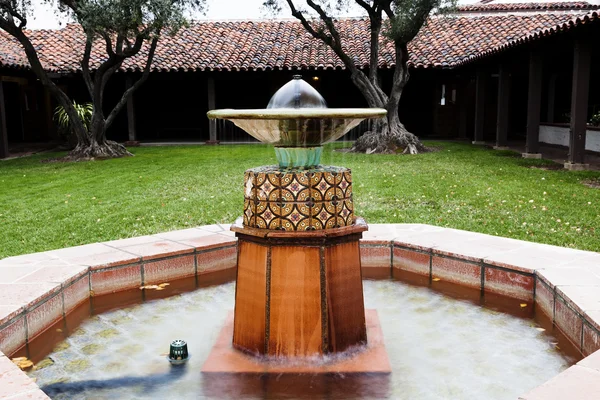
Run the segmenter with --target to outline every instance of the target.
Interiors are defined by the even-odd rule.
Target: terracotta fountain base
[[[367,334],[370,342],[365,347],[349,354],[331,358],[327,361],[315,361],[308,359],[296,362],[288,360],[284,361],[249,355],[233,348],[231,340],[233,333],[233,313],[230,313],[202,369],[203,377],[206,381],[205,395],[220,397],[244,396],[264,394],[275,395],[283,392],[296,398],[310,398],[311,394],[333,393],[337,396],[344,396],[376,398],[384,397],[388,387],[388,379],[391,372],[391,367],[384,343],[383,336],[376,310],[365,310]]]

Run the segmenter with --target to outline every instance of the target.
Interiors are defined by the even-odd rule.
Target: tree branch
[[[324,33],[316,30],[313,27],[307,20],[302,12],[297,10],[292,0],[286,0],[289,6],[293,16],[299,20],[303,26],[314,38],[322,40],[325,43],[330,46],[334,45],[333,44],[332,38]]]
[[[126,57],[132,57],[136,55],[141,49],[145,39],[145,36],[140,35],[138,36],[137,36],[135,41],[132,47],[127,49],[123,50],[123,56]],[[157,34],[155,38],[156,38],[160,35]]]
[[[117,37],[115,49],[115,53],[118,55],[122,55],[123,53],[123,44],[124,40],[123,35],[119,34],[118,33]]]
[[[374,2],[374,6],[372,6],[363,0],[355,0],[358,5],[365,9],[368,13],[370,17],[371,17],[374,11],[374,8],[375,4]]]
[[[341,50],[341,42],[339,33],[336,28],[331,17],[327,15],[320,5],[316,4],[313,0],[306,0],[307,4],[316,11],[323,22],[324,22],[334,41],[336,46]]]
[[[377,7],[370,15],[370,50],[369,73],[369,78],[374,85],[379,85],[378,76],[380,41],[380,36],[382,25],[382,10]]]
[[[389,19],[392,20],[396,17],[392,9],[391,8],[391,1],[382,1],[381,4],[381,6],[384,11]]]
[[[392,87],[388,101],[388,107],[398,107],[398,105],[402,91],[410,76],[408,69],[408,52],[407,45],[403,43],[395,43],[396,63],[396,67],[394,71],[393,78]]]
[[[93,33],[86,32],[86,42],[85,46],[84,53],[81,63],[82,71],[82,75],[90,96],[93,97],[94,88],[90,70],[90,61],[93,42]]]
[[[27,24],[27,20],[25,16],[16,10],[11,3],[7,2],[2,2],[2,6],[1,8],[5,10],[8,14],[6,15],[10,16],[10,20],[14,25],[14,18],[18,19],[20,21],[18,26],[16,27],[20,30],[23,30]]]
[[[101,34],[100,35],[105,41],[106,47],[106,51],[109,58],[114,56],[116,55],[113,49],[112,44],[112,40],[110,36],[107,32],[103,31],[97,33]]]
[[[145,66],[141,77],[130,87],[126,90],[121,98],[117,104],[110,113],[106,120],[106,129],[110,126],[120,111],[125,105],[135,90],[137,90],[147,79],[149,75],[154,56],[158,41],[158,35],[152,39],[149,51]]]
[[[332,20],[320,6],[311,0],[306,0],[307,4],[317,12],[320,18],[325,24],[330,34],[328,35],[323,32],[316,31],[307,20],[302,12],[297,10],[292,0],[286,0],[294,17],[298,19],[307,31],[315,38],[321,40],[331,48],[344,64],[351,74],[353,82],[357,85],[359,89],[365,93],[370,106],[381,106],[387,102],[387,96],[381,90],[377,83],[372,83],[369,79],[356,65],[353,59],[350,58],[342,48],[340,36]]]

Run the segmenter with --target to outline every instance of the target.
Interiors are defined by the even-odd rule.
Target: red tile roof
[[[496,53],[500,52],[509,48],[533,41],[540,38],[571,30],[581,25],[592,23],[600,23],[600,10],[596,10],[572,17],[566,21],[553,24],[546,24],[535,29],[525,35],[518,36],[508,39],[502,43],[498,44],[487,49],[482,49],[459,62],[456,66],[466,64]]]
[[[600,6],[584,2],[551,2],[529,3],[492,3],[494,2],[485,3],[484,2],[458,6],[458,11],[463,12],[476,11],[474,12],[505,11],[527,11],[531,10],[535,11],[552,10],[592,9],[600,8]]]
[[[222,21],[198,22],[182,30],[175,36],[162,38],[158,45],[153,66],[153,71],[245,70],[344,69],[343,64],[328,47],[311,37],[296,20],[262,20],[258,21]],[[576,26],[600,19],[597,10],[588,10],[588,3],[571,3],[568,12],[561,8],[563,3],[549,3],[558,10],[533,13],[481,13],[459,12],[449,16],[431,18],[410,45],[410,65],[415,68],[451,68],[502,50],[540,37],[571,29]],[[78,72],[85,38],[77,24],[71,24],[60,30],[37,30],[28,32],[39,53],[42,63],[47,70],[57,72]],[[368,21],[364,19],[342,19],[337,22],[347,48],[360,67],[367,68],[369,55],[368,34]],[[4,33],[0,33],[0,65],[27,68],[28,63],[18,43]],[[388,43],[381,47],[380,68],[394,68],[393,46]],[[143,67],[143,56],[126,62],[123,69],[138,70]],[[96,65],[100,62],[103,50],[99,45],[92,58]],[[478,8],[508,6],[497,4],[467,6]]]

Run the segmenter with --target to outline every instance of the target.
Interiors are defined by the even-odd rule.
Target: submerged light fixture
[[[174,365],[178,365],[183,364],[188,361],[191,356],[188,351],[187,343],[183,340],[179,339],[171,342],[169,354],[168,359],[170,363]]]

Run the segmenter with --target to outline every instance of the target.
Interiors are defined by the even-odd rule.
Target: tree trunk
[[[90,126],[90,130],[87,136],[88,140],[79,142],[75,148],[69,153],[66,158],[73,161],[99,159],[123,157],[133,155],[122,145],[116,142],[106,139],[106,122],[102,116],[94,112]]]
[[[354,152],[360,152],[370,154],[375,153],[388,154],[400,152],[404,154],[415,154],[429,151],[420,141],[417,136],[409,132],[397,118],[391,118],[391,121],[389,116],[376,121],[373,125],[371,131],[366,132],[356,140],[352,150]]]
[[[83,145],[79,144],[65,157],[67,160],[78,161],[98,159],[113,158],[128,156],[132,156],[132,154],[122,145],[116,142],[109,140],[104,140],[100,142],[93,138],[88,145]]]
[[[359,73],[352,77],[352,79],[356,86],[360,89],[368,103],[369,107],[384,108],[387,110],[387,117],[376,120],[372,126],[370,131],[366,132],[355,141],[352,151],[370,154],[375,153],[389,154],[400,152],[404,154],[415,154],[429,151],[420,141],[417,136],[408,131],[400,121],[398,113],[399,102],[403,88],[408,78],[408,74],[400,72],[402,82],[395,83],[389,98],[382,92],[378,86],[367,79],[362,79]],[[368,90],[362,90],[366,86],[373,86]],[[371,94],[376,92],[376,96]]]

